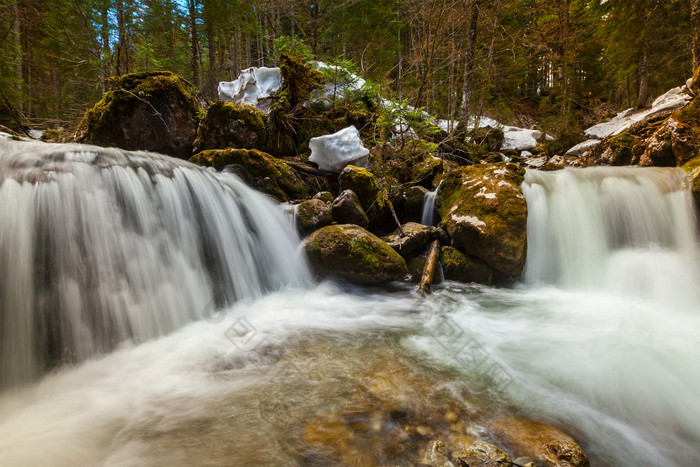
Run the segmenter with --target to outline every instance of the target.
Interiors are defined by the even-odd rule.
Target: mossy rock
[[[305,236],[312,232],[332,223],[331,211],[329,206],[324,201],[317,199],[312,199],[303,201],[295,207],[295,224],[299,233]]]
[[[443,173],[443,159],[432,156],[428,156],[420,163],[414,166],[411,178],[413,184],[419,185],[429,189],[432,185],[435,177]]]
[[[311,234],[303,243],[303,248],[306,253],[310,265],[315,272],[322,276],[340,277],[358,283],[376,283],[403,279],[407,272],[407,267],[404,259],[382,240],[361,227],[350,224],[341,224],[324,227]]]
[[[52,129],[48,129],[42,132],[41,141],[47,142],[64,143],[72,141],[72,136],[68,131]]]
[[[218,100],[210,106],[201,122],[197,131],[197,137],[194,143],[195,152],[211,149],[233,148],[242,149],[264,149],[267,141],[266,117],[262,112],[251,106],[244,104],[239,105]]]
[[[96,105],[88,111],[78,127],[75,138],[80,142],[95,144],[101,146],[113,146],[131,150],[148,150],[187,159],[192,155],[194,141],[204,101],[189,83],[171,72],[162,71],[138,73],[109,78],[110,89]]]
[[[593,148],[590,152],[588,159],[590,160],[589,165],[599,165],[626,166],[638,162],[640,154],[638,153],[636,158],[634,149],[638,142],[640,142],[640,138],[628,132],[624,132],[619,135],[614,136],[607,139]]]
[[[489,285],[494,283],[494,270],[482,261],[474,257],[465,255],[454,247],[448,246],[442,246],[440,253],[440,260],[443,270],[443,274],[446,280],[450,280],[467,283],[476,283]]]
[[[477,258],[485,263],[495,271],[494,282],[506,282],[519,279],[525,262],[526,246],[527,205],[520,188],[526,170],[511,163],[499,163],[497,164],[483,164],[456,169],[446,175],[436,197],[436,206],[442,220],[440,224],[450,236],[455,247],[464,254]]]
[[[688,162],[682,167],[684,171],[688,174],[690,181],[690,186],[695,203],[697,212],[700,214],[700,157],[696,157]]]
[[[371,230],[376,230],[385,231],[391,228],[393,220],[391,213],[389,193],[386,187],[371,172],[364,168],[349,165],[343,169],[339,177],[339,188],[341,191],[348,190],[352,190],[357,196],[369,219]]]
[[[358,198],[352,190],[344,190],[336,199],[332,201],[331,210],[333,221],[342,224],[354,224],[365,228],[369,228],[369,219]]]
[[[193,163],[222,170],[228,166],[240,166],[249,178],[249,183],[256,188],[282,201],[307,197],[311,193],[294,169],[281,160],[277,159],[266,153],[256,150],[234,149],[220,149],[203,151],[193,156],[189,161]]]
[[[414,257],[424,253],[429,243],[438,237],[438,228],[413,222],[409,222],[402,225],[402,230],[397,229],[390,234],[381,238],[408,262]]]
[[[478,146],[483,148],[485,152],[494,152],[499,151],[503,143],[505,137],[502,129],[487,126],[485,127],[475,128],[469,132],[472,142]]]

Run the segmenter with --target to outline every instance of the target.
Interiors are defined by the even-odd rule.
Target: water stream
[[[669,169],[583,169],[552,173],[528,172],[523,189],[529,205],[527,283],[509,289],[447,283],[423,301],[408,287],[362,289],[328,282],[311,287],[292,226],[273,204],[228,174],[218,174],[161,156],[85,147],[0,143],[0,268],[3,382],[14,381],[0,395],[0,465],[25,466],[248,465],[313,465],[298,449],[306,422],[346,403],[349,388],[365,377],[369,367],[397,359],[420,362],[416,368],[441,368],[430,380],[456,393],[476,388],[495,410],[516,412],[567,427],[585,447],[594,465],[693,465],[700,456],[700,340],[700,275],[696,218],[682,172]],[[435,332],[441,323],[472,342],[497,373],[465,368],[463,340],[443,339]],[[40,340],[47,332],[62,343],[47,354]],[[37,330],[43,315],[53,316]]]

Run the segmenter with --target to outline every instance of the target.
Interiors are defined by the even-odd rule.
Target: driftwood
[[[404,237],[405,235],[401,224],[395,211],[393,204],[387,195],[386,201],[387,205],[389,208],[391,212],[392,216],[398,227],[400,237]]]
[[[337,179],[338,175],[337,173],[321,170],[314,167],[308,164],[300,163],[289,161],[284,161],[287,165],[296,170],[300,172],[312,175],[333,179]]]
[[[420,294],[425,294],[429,293],[434,276],[435,269],[438,263],[439,251],[439,240],[434,240],[430,246],[425,265],[422,275],[419,290]]]

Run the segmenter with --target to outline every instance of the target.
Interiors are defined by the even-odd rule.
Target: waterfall
[[[248,187],[233,175],[218,173],[158,154],[73,145],[0,141],[0,374],[2,385],[17,385],[32,380],[58,363],[81,361],[97,353],[107,351],[124,340],[140,341],[163,335],[232,302],[288,286],[302,286],[309,282],[309,273],[297,250],[298,240],[292,226],[272,201]]]
[[[424,198],[423,204],[421,224],[429,226],[433,226],[435,223],[435,201],[439,186],[435,190],[425,193]]]
[[[700,301],[695,284],[700,283],[698,252],[697,221],[686,175],[679,169],[645,168],[587,168],[550,172],[528,171],[523,186],[528,205],[528,251],[525,275],[527,282],[553,284],[570,288],[600,288],[644,298],[697,307]]]

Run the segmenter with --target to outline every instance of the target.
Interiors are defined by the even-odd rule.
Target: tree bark
[[[196,22],[196,0],[188,0],[188,5],[190,20],[190,35],[191,57],[191,68],[193,75],[193,83],[196,88],[201,91],[201,76],[199,52],[199,43]]]
[[[648,79],[649,75],[648,62],[648,34],[649,6],[646,2],[642,2],[642,8],[639,16],[642,26],[642,30],[638,62],[638,89],[637,108],[641,109],[646,106],[648,99]]]
[[[23,79],[22,68],[22,53],[21,34],[20,23],[19,4],[19,0],[15,0],[13,3],[14,23],[13,28],[13,32],[16,50],[15,64],[16,76],[16,86],[18,107],[22,112],[23,104],[22,106],[23,101],[22,92],[23,88],[22,83]]]
[[[470,18],[468,30],[466,49],[464,60],[464,76],[462,94],[462,101],[460,111],[460,125],[465,131],[468,123],[470,108],[470,103],[472,95],[472,88],[474,64],[474,60],[478,22],[479,6],[479,0],[472,0],[470,11]]]
[[[109,16],[108,5],[106,1],[104,1],[100,12],[101,26],[100,34],[101,40],[102,54],[100,64],[100,81],[101,89],[103,93],[107,91],[106,82],[106,78],[109,74],[110,53],[109,34]]]
[[[700,65],[700,0],[691,0],[691,12],[692,38],[693,67],[693,73]]]
[[[318,25],[319,17],[319,0],[310,0],[311,31],[312,33],[312,51],[315,57],[318,57],[318,39],[319,29]]]

